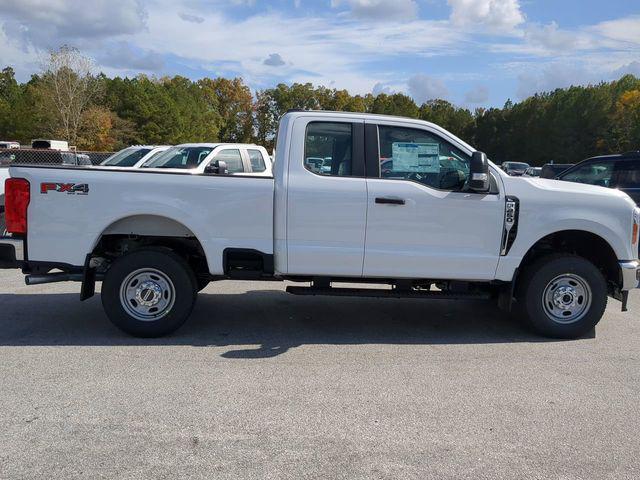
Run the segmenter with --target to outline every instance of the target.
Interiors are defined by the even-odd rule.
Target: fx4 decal
[[[73,195],[87,195],[89,192],[89,188],[88,184],[60,183],[46,182],[42,182],[40,188],[40,194],[47,194],[50,192],[58,192],[65,193]]]

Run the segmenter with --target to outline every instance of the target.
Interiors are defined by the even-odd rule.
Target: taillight
[[[640,209],[636,208],[634,211],[633,225],[632,234],[632,242],[634,245],[638,243],[638,239],[640,224]]]
[[[30,184],[26,179],[18,178],[8,178],[5,182],[5,214],[6,230],[11,233],[18,234],[26,234],[27,230],[27,210],[30,200]]]

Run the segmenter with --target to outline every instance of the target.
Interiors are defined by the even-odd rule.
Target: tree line
[[[253,93],[241,78],[205,78],[194,81],[181,76],[154,78],[143,75],[132,78],[110,78],[103,74],[93,74],[89,61],[73,48],[64,47],[53,53],[42,71],[23,83],[17,82],[12,67],[5,67],[0,74],[0,139],[27,142],[34,138],[64,139],[84,150],[111,151],[133,144],[177,144],[187,142],[254,142],[272,148],[279,117],[290,109],[315,109],[377,113],[418,118],[436,123],[488,154],[495,161],[523,161],[535,166],[550,162],[574,163],[590,156],[640,149],[640,79],[628,74],[615,81],[586,86],[578,86],[537,94],[518,103],[507,101],[503,108],[475,109],[460,108],[443,99],[436,99],[417,105],[412,98],[402,93],[354,95],[345,90],[315,86],[309,83],[282,84]]]

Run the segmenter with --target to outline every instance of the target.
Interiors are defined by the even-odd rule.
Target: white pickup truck
[[[628,292],[639,284],[638,239],[640,212],[627,194],[599,187],[507,175],[488,161],[485,155],[434,124],[406,118],[351,113],[292,111],[282,117],[278,133],[273,176],[229,175],[222,161],[197,174],[176,170],[103,170],[99,168],[12,166],[7,184],[7,223],[10,236],[0,239],[0,267],[23,269],[27,285],[60,281],[81,281],[81,300],[93,295],[96,281],[102,281],[102,302],[108,316],[119,328],[136,336],[164,335],[180,327],[190,314],[198,291],[211,281],[224,279],[285,280],[303,283],[286,287],[290,293],[305,295],[354,295],[418,299],[494,298],[502,308],[513,309],[540,334],[569,339],[591,330],[601,319],[609,296],[621,301],[625,310]],[[340,283],[367,284],[366,288],[338,288]]]

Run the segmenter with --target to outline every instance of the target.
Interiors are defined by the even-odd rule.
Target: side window
[[[606,187],[610,187],[613,171],[614,162],[607,162],[590,162],[575,169],[560,177],[560,179],[567,181]]]
[[[249,157],[253,173],[254,172],[263,172],[267,169],[261,152],[259,150],[255,150],[249,149],[248,152]]]
[[[378,129],[379,133],[379,148],[380,174],[382,178],[413,180],[433,188],[456,191],[463,188],[469,175],[469,169],[470,157],[466,154],[446,141],[431,133],[423,130],[409,128],[380,125]]]
[[[226,149],[228,150],[223,150],[216,154],[213,160],[223,161],[226,162],[229,173],[240,173],[244,172],[244,168],[241,155],[239,149]]]
[[[613,185],[613,187],[627,189],[633,188],[637,189],[640,188],[640,161],[623,160],[616,163]]]
[[[352,176],[352,144],[353,138],[352,127],[351,123],[323,122],[312,122],[307,125],[305,144],[305,150],[304,167],[316,174],[328,176]]]

